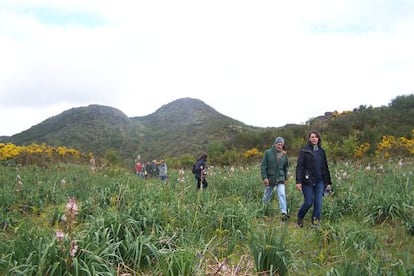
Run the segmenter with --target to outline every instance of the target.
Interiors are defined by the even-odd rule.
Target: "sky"
[[[249,125],[261,127],[278,127],[292,123],[301,124],[328,111],[349,111],[362,105],[375,107],[387,106],[395,97],[414,94],[414,0],[303,0],[280,1],[212,0],[205,1],[193,0],[130,0],[0,0],[0,135],[15,135],[71,108],[97,104],[118,108],[129,117],[149,115],[164,105],[184,97],[199,99],[222,114]]]

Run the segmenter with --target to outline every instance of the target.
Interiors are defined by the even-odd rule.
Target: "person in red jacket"
[[[137,161],[135,167],[137,177],[138,176],[142,178],[145,178],[145,170],[144,165],[141,161]]]

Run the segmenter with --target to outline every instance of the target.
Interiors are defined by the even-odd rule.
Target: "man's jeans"
[[[315,220],[320,221],[321,217],[322,205],[322,199],[325,186],[323,182],[320,182],[316,184],[302,184],[302,192],[304,196],[304,202],[298,212],[298,218],[303,219],[310,208],[313,204],[312,223],[316,223]]]
[[[282,214],[287,214],[287,207],[285,191],[285,184],[279,183],[280,184],[272,185],[265,185],[265,187],[263,199],[263,203],[268,205],[271,201],[273,197],[273,190],[277,191],[278,198],[279,208]]]

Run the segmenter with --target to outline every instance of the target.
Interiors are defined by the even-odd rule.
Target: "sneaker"
[[[320,224],[320,220],[316,218],[313,218],[312,221],[312,228],[319,228]]]
[[[286,221],[289,220],[290,217],[291,216],[285,213],[282,213],[282,217],[281,218],[284,223]]]
[[[296,223],[298,227],[302,228],[303,226],[303,218],[298,218],[297,221],[297,223]]]

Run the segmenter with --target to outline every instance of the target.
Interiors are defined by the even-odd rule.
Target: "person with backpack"
[[[289,164],[289,160],[286,152],[284,149],[284,137],[277,137],[274,142],[273,147],[265,151],[260,167],[261,175],[263,181],[264,187],[264,192],[262,200],[265,208],[269,205],[273,197],[273,191],[276,190],[278,197],[279,207],[283,222],[286,221],[289,217],[288,213],[286,196],[285,191],[285,187],[287,183],[287,179]]]
[[[206,165],[207,159],[207,154],[203,153],[197,160],[193,165],[192,171],[195,177],[196,181],[196,186],[197,190],[207,188],[208,184],[206,177],[207,175],[207,163]]]

